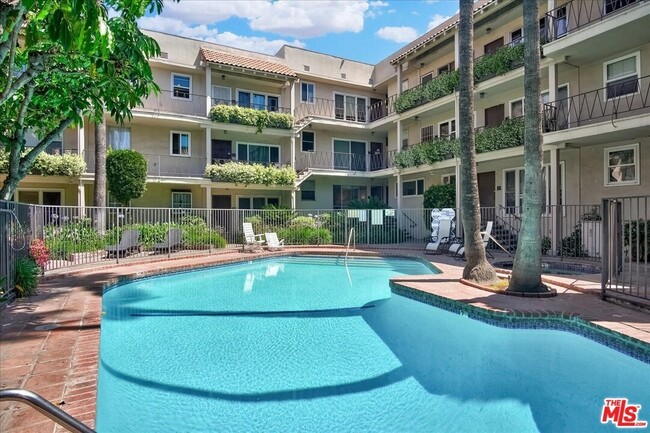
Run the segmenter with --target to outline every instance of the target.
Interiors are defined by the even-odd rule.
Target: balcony
[[[295,117],[299,122],[307,118],[318,118],[340,120],[358,123],[367,123],[369,108],[365,103],[357,103],[358,99],[366,100],[362,98],[355,99],[355,102],[338,101],[320,98],[314,98],[312,102],[302,102],[296,107]]]
[[[293,186],[297,176],[295,170],[288,165],[283,166],[279,164],[250,161],[231,161],[223,163],[216,163],[209,166],[204,170],[204,175],[216,182],[231,183],[240,184],[246,186],[250,185],[281,186]]]
[[[206,95],[188,94],[186,98],[181,98],[175,97],[171,91],[163,90],[158,94],[152,94],[147,98],[142,101],[142,107],[135,110],[150,112],[158,114],[183,115],[199,117],[206,117]]]
[[[650,113],[650,75],[639,78],[625,79],[605,87],[554,101],[545,104],[543,112],[544,118],[544,132],[551,132],[622,119],[645,113]]]
[[[369,155],[346,153],[323,151],[315,151],[306,153],[296,160],[295,167],[296,171],[301,172],[308,169],[339,170],[346,171],[375,171],[391,167],[394,151],[387,154],[380,154]]]
[[[202,178],[204,175],[207,159],[203,157],[184,157],[164,155],[148,154],[143,153],[144,158],[147,160],[148,172],[148,176],[161,177]],[[93,148],[87,148],[84,152],[84,158],[87,168],[86,173],[95,173],[95,153]]]
[[[212,122],[218,123],[235,124],[256,127],[258,134],[262,132],[264,128],[291,129],[294,123],[294,119],[289,110],[280,107],[255,105],[251,107],[243,107],[239,105],[233,104],[235,101],[212,100],[218,102],[224,102],[213,105],[208,116]]]
[[[223,105],[230,106],[234,106],[251,109],[258,110],[262,110],[270,112],[275,112],[285,114],[291,114],[291,110],[288,108],[278,106],[274,104],[270,105],[264,105],[252,103],[245,103],[240,101],[212,98],[212,106]]]

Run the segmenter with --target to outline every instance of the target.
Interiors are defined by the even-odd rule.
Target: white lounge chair
[[[450,245],[448,254],[453,256],[454,258],[461,259],[464,257],[464,243],[462,239],[458,239],[456,242]],[[481,234],[483,238],[483,245],[487,256],[491,258],[495,258],[494,257],[487,248],[490,238],[493,225],[493,221],[488,221],[486,224],[486,229]]]
[[[284,240],[278,240],[278,238],[277,233],[273,232],[271,233],[265,233],[266,242],[267,246],[267,249],[272,250],[280,250],[284,248]]]
[[[252,223],[243,223],[244,241],[242,250],[244,251],[248,250],[253,251],[259,250],[264,242],[261,235],[256,235],[253,230]]]
[[[443,219],[439,221],[438,233],[436,241],[429,242],[425,247],[425,253],[433,254],[442,253],[443,251],[439,246],[448,242],[451,231],[452,220],[448,219]]]

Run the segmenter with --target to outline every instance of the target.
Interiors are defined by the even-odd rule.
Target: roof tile
[[[290,68],[282,64],[273,62],[250,57],[245,57],[205,48],[201,48],[201,58],[205,61],[225,65],[238,67],[252,70],[266,72],[291,77],[297,77],[296,73]]]

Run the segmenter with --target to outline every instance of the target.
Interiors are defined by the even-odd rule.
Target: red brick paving
[[[169,270],[200,266],[269,255],[269,253],[252,253],[229,252],[224,254],[217,254],[166,260],[123,260],[119,267],[114,265],[87,265],[75,268],[49,272],[40,285],[39,294],[28,299],[18,300],[0,312],[0,388],[24,388],[36,392],[90,426],[94,428],[102,285],[121,276],[146,274]],[[502,311],[559,311],[579,314],[586,319],[635,338],[650,343],[650,314],[601,301],[592,294],[557,287],[559,295],[555,298],[540,299],[530,298],[524,299],[485,292],[459,283],[462,263],[439,256],[426,256],[444,273],[434,276],[402,278],[400,284],[485,308]],[[8,433],[25,433],[29,432],[50,433],[63,430],[34,410],[22,404],[4,401],[0,406],[0,431]],[[341,248],[297,248],[292,251],[341,254]],[[419,256],[420,252],[395,250],[382,253],[394,255],[402,254]],[[58,328],[50,330],[37,330],[38,325],[57,324]],[[359,254],[376,255],[377,251],[358,251]]]

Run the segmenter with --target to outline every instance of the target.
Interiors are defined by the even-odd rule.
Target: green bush
[[[86,171],[86,165],[82,157],[76,154],[69,153],[65,153],[61,155],[53,155],[45,153],[40,153],[36,158],[33,166],[28,172],[28,174],[39,174],[43,176],[62,176],[75,177],[80,175]],[[8,162],[9,154],[0,148],[0,173],[8,173],[9,161]]]
[[[38,283],[38,278],[41,272],[41,269],[33,259],[28,257],[25,257],[18,260],[15,265],[14,284],[18,297],[25,297],[35,295]]]
[[[362,199],[353,200],[348,203],[348,209],[388,209],[389,205],[381,200],[374,197],[370,197],[364,200]]]
[[[427,209],[439,208],[455,208],[456,194],[456,189],[454,184],[443,184],[441,185],[433,185],[426,190],[424,194],[423,206]]]
[[[524,55],[524,44],[518,44],[513,46],[507,45],[500,48],[494,53],[489,55],[485,55],[477,58],[474,64],[474,81],[477,83],[496,76],[504,74],[518,67],[523,65]]]
[[[256,133],[261,133],[263,129],[268,127],[272,128],[287,129],[292,129],[294,120],[293,115],[280,113],[264,110],[260,110],[236,106],[220,105],[214,105],[210,111],[209,117],[213,122],[224,123],[231,123],[258,127]]]
[[[253,184],[268,185],[293,185],[297,177],[296,172],[290,167],[285,167],[279,168],[272,166],[265,166],[261,164],[248,164],[237,162],[229,162],[224,164],[215,164],[211,165],[206,168],[205,176],[219,182],[229,182],[246,185]]]
[[[639,220],[624,224],[624,245],[630,248],[629,252],[633,261],[650,261],[650,233],[648,233],[648,229],[650,229],[650,220]]]
[[[588,252],[582,242],[581,228],[581,224],[579,222],[574,228],[573,232],[568,236],[562,239],[560,247],[558,249],[557,254],[566,257],[588,257]]]
[[[541,247],[541,251],[542,255],[547,255],[548,251],[551,250],[552,244],[551,238],[547,236],[546,236],[542,238]]]
[[[67,224],[61,226],[55,225],[49,225],[45,227],[45,233],[46,245],[50,251],[51,259],[68,260],[71,253],[76,253],[101,250],[106,246],[103,238],[93,227],[90,219],[85,219],[80,221]]]
[[[108,188],[110,192],[116,200],[125,206],[133,199],[141,197],[144,193],[146,189],[147,169],[147,162],[143,155],[135,151],[126,149],[120,150],[112,150],[107,153],[106,164],[106,173]]]
[[[483,153],[491,151],[515,147],[524,145],[524,122],[523,118],[517,118],[515,119],[506,119],[497,127],[486,128],[479,131],[476,135],[476,149],[477,153]]]
[[[307,216],[299,216],[291,219],[290,226],[293,228],[316,228],[317,226],[315,218]]]
[[[211,230],[207,227],[193,226],[182,226],[183,234],[183,240],[187,247],[196,248],[207,248],[211,245],[216,248],[225,248],[227,243],[225,239],[221,234],[219,230]]]
[[[449,94],[453,93],[458,85],[459,79],[459,75],[458,71],[452,71],[451,73],[439,75],[424,85],[407,90],[401,94],[395,101],[394,106],[396,112],[401,113],[424,103],[438,99]]]
[[[319,228],[302,227],[298,228],[283,228],[278,230],[278,235],[280,239],[284,239],[284,243],[288,245],[327,245],[332,244],[332,235],[330,231],[324,228]]]

